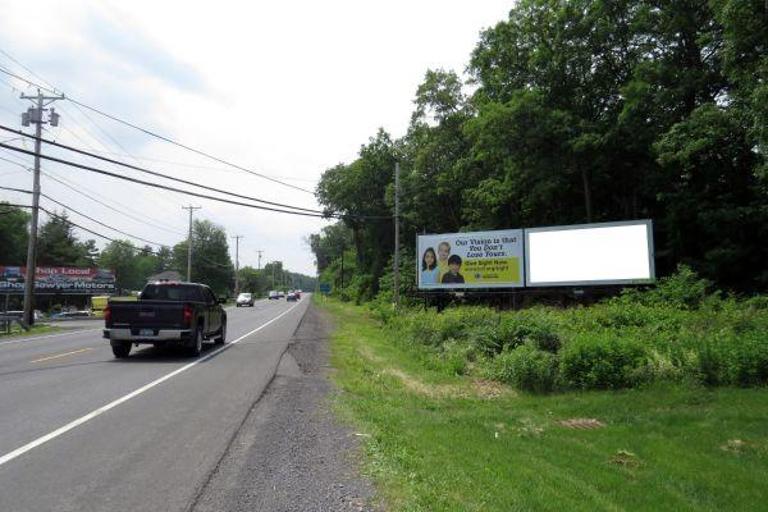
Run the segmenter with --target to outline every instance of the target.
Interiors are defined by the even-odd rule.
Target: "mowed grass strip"
[[[320,301],[335,318],[337,328],[332,339],[332,360],[338,392],[337,407],[342,416],[356,426],[364,441],[367,472],[376,482],[385,506],[391,510],[484,510],[758,510],[768,508],[768,393],[764,388],[741,389],[727,388],[711,389],[670,386],[631,390],[532,395],[505,388],[486,394],[487,385],[467,377],[448,377],[423,366],[417,347],[409,348],[399,343],[361,308],[333,301]]]
[[[20,327],[17,323],[13,323],[10,330],[10,333],[6,333],[5,326],[0,326],[0,338],[12,338],[29,337],[48,334],[52,334],[62,330],[58,327],[47,325],[35,325],[26,331]]]

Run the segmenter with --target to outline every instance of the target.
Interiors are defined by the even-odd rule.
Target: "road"
[[[228,310],[228,344],[221,348],[206,344],[204,354],[196,360],[177,353],[135,347],[128,360],[114,360],[108,343],[93,326],[69,333],[0,342],[0,511],[188,510],[207,481],[247,415],[269,383],[292,336],[308,307],[308,295],[299,302],[258,301],[254,308],[232,308]]]

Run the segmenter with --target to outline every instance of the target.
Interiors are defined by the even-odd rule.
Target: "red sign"
[[[36,267],[35,293],[74,294],[90,295],[96,293],[111,293],[115,291],[115,276],[113,271],[108,269],[68,267]],[[26,274],[26,267],[20,266],[0,266],[0,293],[24,293]]]

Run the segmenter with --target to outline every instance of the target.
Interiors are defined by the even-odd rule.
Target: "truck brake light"
[[[108,305],[104,308],[103,312],[105,321],[105,325],[111,323],[111,309],[109,305]]]
[[[193,312],[191,307],[190,306],[185,304],[184,307],[183,312],[183,316],[184,324],[188,326],[191,325],[192,321]]]

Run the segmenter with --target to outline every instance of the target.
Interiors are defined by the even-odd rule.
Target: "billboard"
[[[419,289],[456,289],[524,287],[523,264],[523,231],[519,229],[417,236],[417,272]]]
[[[115,292],[115,275],[113,271],[107,269],[67,267],[36,267],[35,294],[61,294],[80,295],[107,294]],[[26,267],[20,266],[0,266],[0,294],[24,294]]]
[[[526,286],[549,286],[597,285],[604,284],[636,284],[652,282],[655,278],[652,224],[651,220],[561,226],[525,229]]]

